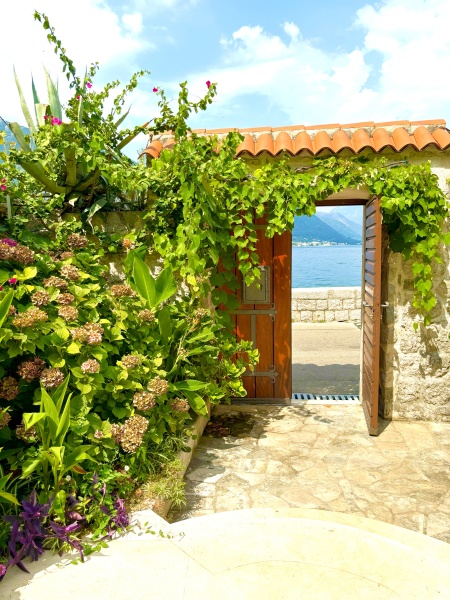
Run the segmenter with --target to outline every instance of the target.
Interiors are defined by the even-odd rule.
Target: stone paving
[[[363,516],[408,528],[450,543],[450,423],[414,422],[383,422],[379,437],[369,437],[361,405],[312,405],[305,404],[290,407],[257,406],[217,406],[199,444],[186,474],[186,507],[169,513],[169,519],[173,521],[224,511],[251,508],[290,508],[321,509]]]

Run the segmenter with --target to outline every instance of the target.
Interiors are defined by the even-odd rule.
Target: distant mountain
[[[363,212],[363,206],[355,205],[357,206],[337,206],[333,207],[329,214],[333,214],[338,213],[344,217],[348,220],[357,224],[362,228]]]
[[[359,243],[358,239],[344,235],[326,223],[314,214],[312,217],[295,217],[294,228],[292,234],[292,239],[293,243],[297,242],[308,243],[314,242],[355,245]]]
[[[359,224],[347,218],[339,212],[328,212],[318,211],[316,214],[318,218],[342,235],[352,239],[359,243],[362,241],[362,225],[360,222]],[[345,207],[337,207],[340,208],[347,208]]]

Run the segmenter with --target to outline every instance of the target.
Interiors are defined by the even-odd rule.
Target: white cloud
[[[131,34],[135,35],[139,35],[143,30],[143,20],[142,13],[136,12],[138,13],[125,13],[122,17],[122,21],[125,27]]]
[[[12,72],[13,62],[23,88],[31,105],[30,88],[32,72],[42,97],[46,97],[45,84],[43,78],[43,64],[55,78],[60,74],[60,86],[64,98],[64,89],[68,87],[61,73],[61,64],[47,40],[46,33],[38,22],[32,18],[35,9],[48,15],[51,23],[55,28],[57,37],[62,40],[63,46],[78,68],[80,73],[84,73],[84,67],[96,60],[107,73],[113,66],[114,72],[112,78],[127,78],[133,72],[139,53],[151,46],[139,33],[139,16],[130,14],[121,22],[118,16],[104,0],[78,0],[76,9],[69,12],[62,8],[61,0],[21,0],[2,5],[2,21],[9,24],[20,23],[20,30],[9,25],[2,28],[2,51],[0,55],[0,71],[3,91],[0,103],[0,115],[9,120],[23,120]],[[98,78],[100,84],[105,83],[101,69]]]
[[[298,25],[289,21],[281,26],[290,39],[286,43],[274,32],[265,31],[261,26],[243,26],[221,41],[223,52],[222,64],[215,69],[188,77],[199,94],[207,78],[218,82],[219,98],[209,112],[222,124],[233,125],[227,105],[245,106],[245,94],[261,94],[269,106],[273,106],[286,115],[289,123],[315,124],[320,123],[432,118],[446,117],[450,103],[450,37],[448,30],[450,19],[450,2],[446,0],[385,0],[380,4],[368,4],[355,14],[355,25],[363,30],[364,42],[348,52],[331,52],[322,50],[309,40],[302,39]],[[381,69],[372,71],[373,57]],[[279,125],[284,123],[261,123],[261,125]]]

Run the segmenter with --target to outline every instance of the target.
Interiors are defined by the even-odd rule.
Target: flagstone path
[[[257,406],[220,406],[215,409],[186,474],[186,491],[187,505],[181,510],[172,510],[168,518],[173,521],[225,511],[253,508],[290,508],[319,509],[353,514],[394,524],[450,542],[450,423],[406,422],[384,422],[379,437],[369,437],[361,406],[340,406],[302,405],[289,407]]]

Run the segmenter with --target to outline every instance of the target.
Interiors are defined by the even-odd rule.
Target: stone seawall
[[[319,288],[292,288],[292,320],[295,322],[331,322],[335,321],[360,323],[361,319],[361,287],[350,287],[328,288],[321,287]]]

